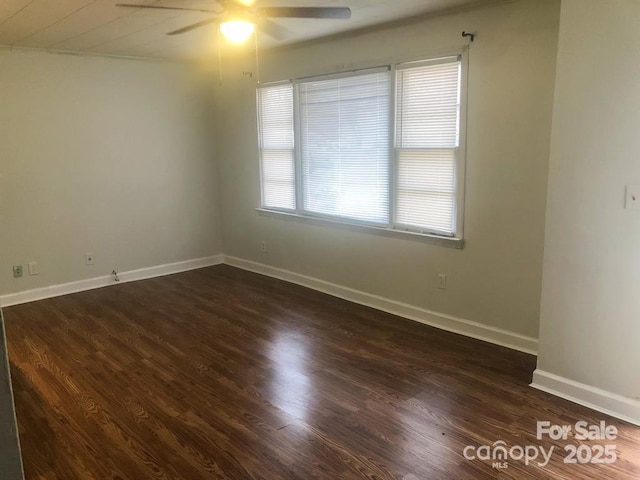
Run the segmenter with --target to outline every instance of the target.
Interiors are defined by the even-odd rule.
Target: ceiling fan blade
[[[256,0],[231,0],[231,3],[235,3],[242,6],[248,7],[253,6],[256,2]],[[229,3],[229,1],[228,0],[224,0],[224,3]]]
[[[327,19],[351,19],[351,9],[347,7],[265,7],[260,9],[259,10],[260,14],[266,17],[279,18],[304,18]]]
[[[207,20],[202,21],[179,29],[171,32],[167,33],[167,35],[175,35],[185,33],[192,30],[199,28],[218,21],[218,18],[213,17]]]
[[[261,31],[273,38],[277,40],[282,40],[288,37],[290,33],[287,29],[281,26],[275,22],[267,19],[263,18],[259,20],[258,26]]]
[[[116,6],[121,7],[135,8],[152,9],[172,10],[191,11],[207,13],[220,13],[219,11],[204,9],[191,8],[181,7],[175,7],[159,6],[151,5],[129,4],[116,4]]]

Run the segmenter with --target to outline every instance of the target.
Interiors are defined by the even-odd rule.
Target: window
[[[389,166],[390,78],[389,69],[379,72],[370,72],[336,78],[303,81],[298,84],[299,134],[303,198],[302,209],[307,212],[342,217],[383,224],[388,223],[389,211]]]
[[[382,228],[448,237],[461,237],[461,215],[464,160],[460,147],[464,131],[462,122],[463,90],[463,56],[454,56],[336,75],[303,79],[284,83],[263,85],[258,88],[258,117],[262,182],[262,208],[284,211],[306,217],[332,219]]]
[[[422,228],[429,231],[452,235],[456,230],[456,164],[460,133],[460,62],[457,57],[416,64],[399,65],[396,75],[396,126],[395,149],[397,174],[396,209],[396,222],[400,225]]]
[[[294,156],[293,99],[291,82],[258,89],[258,95],[260,135],[259,139],[262,179],[262,203],[264,207],[291,210],[296,208],[296,198]]]

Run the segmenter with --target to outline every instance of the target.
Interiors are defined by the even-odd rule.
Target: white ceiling
[[[207,13],[117,7],[116,3],[134,3],[197,8],[220,9],[215,0],[0,0],[0,45],[37,48],[55,51],[171,59],[198,59],[216,54],[216,25],[210,25],[181,35],[167,36],[167,32],[210,18]],[[277,19],[273,20],[289,31],[286,39],[278,41],[263,34],[258,36],[261,48],[272,47],[302,41],[475,3],[481,3],[485,0],[276,0],[259,0],[258,6],[347,6],[352,8],[352,20]]]

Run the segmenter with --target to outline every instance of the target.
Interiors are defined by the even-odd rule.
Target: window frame
[[[293,210],[282,207],[265,207],[265,203],[263,157],[263,132],[261,127],[262,121],[262,109],[260,106],[260,87],[276,87],[286,85],[293,85],[293,80],[283,80],[261,85],[256,89],[256,104],[257,108],[256,113],[258,138],[257,136],[257,143],[260,183],[260,208],[272,211],[283,212],[283,213],[292,212]],[[293,150],[294,176],[294,198],[297,210],[298,201],[297,196],[297,183],[298,179],[295,177],[296,167],[295,163],[297,155],[297,140],[295,136],[297,130],[295,122],[295,105],[296,99],[294,94],[293,100],[294,130],[294,146]]]
[[[330,226],[368,233],[414,240],[460,249],[464,247],[464,221],[465,201],[468,80],[469,70],[468,47],[464,46],[457,49],[399,59],[393,59],[382,64],[368,65],[327,74],[306,76],[293,79],[258,84],[257,95],[259,99],[259,88],[288,84],[292,84],[293,104],[294,151],[295,209],[268,207],[264,206],[262,167],[262,155],[259,150],[260,176],[260,206],[255,209],[261,216],[277,218],[310,224]],[[307,211],[304,208],[304,186],[300,136],[300,121],[298,84],[311,81],[340,78],[386,70],[390,73],[389,112],[389,189],[389,211],[388,220],[384,224]],[[458,57],[460,62],[460,83],[459,140],[456,152],[456,174],[454,216],[455,230],[451,236],[441,232],[396,223],[398,167],[396,136],[397,114],[396,110],[397,94],[397,70],[413,63],[417,66],[426,64],[448,57]],[[258,135],[260,135],[260,117],[258,114]],[[260,151],[260,136],[258,146]]]
[[[294,165],[296,182],[296,214],[308,217],[322,219],[329,221],[334,220],[340,223],[352,223],[357,225],[384,228],[390,228],[389,221],[384,223],[357,219],[336,215],[325,214],[305,209],[304,200],[305,188],[303,174],[304,167],[303,162],[301,135],[299,100],[299,84],[318,81],[339,79],[384,72],[388,72],[390,76],[389,94],[390,100],[394,95],[392,83],[393,71],[390,65],[385,65],[329,74],[306,77],[293,80],[294,118],[294,132],[295,152]],[[393,116],[390,110],[389,123],[391,128],[393,121]],[[388,219],[391,215],[392,205],[389,205]],[[389,137],[389,147],[393,146],[393,140]],[[389,169],[393,166],[388,164]]]
[[[441,231],[425,229],[415,226],[401,224],[396,221],[397,213],[397,173],[399,169],[399,150],[396,145],[397,117],[396,104],[392,105],[394,109],[392,113],[393,117],[392,160],[391,171],[394,176],[392,186],[394,190],[391,200],[392,215],[391,213],[392,227],[396,230],[410,232],[418,234],[439,236],[439,237],[460,239],[464,238],[464,216],[466,157],[467,84],[468,66],[468,48],[455,55],[441,55],[425,59],[397,63],[393,65],[393,91],[394,103],[397,99],[397,77],[396,72],[401,69],[418,68],[425,65],[438,64],[440,59],[453,58],[458,58],[460,66],[459,93],[459,120],[458,145],[455,150],[456,165],[454,214],[453,219],[456,224],[452,235]]]

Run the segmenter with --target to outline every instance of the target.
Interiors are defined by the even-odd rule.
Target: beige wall
[[[562,7],[550,167],[540,338],[539,368],[547,372],[632,399],[640,400],[640,248],[640,211],[624,210],[625,184],[640,184],[640,55],[640,3],[636,0],[563,0]],[[635,401],[635,413],[640,412],[640,404]]]
[[[207,90],[206,77],[186,66],[172,64],[4,50],[0,55],[0,295],[108,274],[114,269],[124,271],[202,257],[222,252],[218,216],[217,169],[214,150],[213,109]],[[30,278],[26,271],[28,261],[38,261],[41,274]],[[20,263],[26,268],[24,278],[13,280],[11,266]],[[85,267],[86,252],[95,253],[95,266]]]
[[[225,58],[219,127],[221,141],[219,148],[225,254],[252,260],[421,307],[537,338],[542,267],[547,169],[560,2],[552,0],[524,0],[444,16],[346,38],[318,42],[283,50],[261,58],[261,80],[270,81],[378,64],[388,60],[455,50],[468,42],[460,37],[463,30],[477,32],[477,40],[470,48],[465,239],[467,246],[461,251],[404,239],[384,237],[337,228],[309,225],[259,216],[254,209],[259,205],[259,173],[256,149],[255,81],[241,72],[255,69],[253,59],[234,63]],[[448,275],[447,291],[437,289],[437,273]],[[268,254],[260,253],[260,240],[268,241]]]

